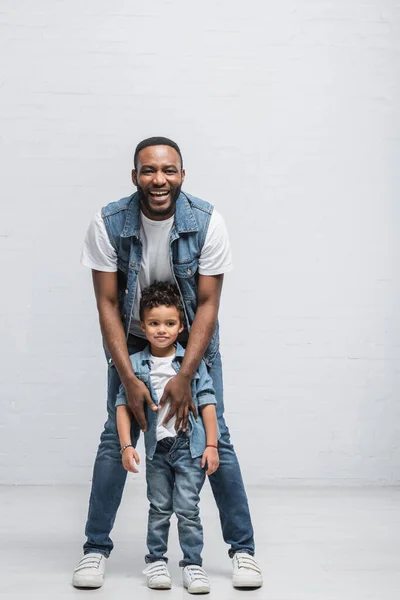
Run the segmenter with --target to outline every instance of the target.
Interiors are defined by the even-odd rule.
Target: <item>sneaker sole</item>
[[[237,578],[233,577],[233,587],[238,588],[258,588],[262,587],[263,583],[262,579],[255,578],[253,579],[249,578],[245,580],[244,578]]]
[[[184,586],[190,594],[205,594],[210,593],[210,587],[203,586],[192,590],[190,590],[188,585],[186,584],[184,584]]]
[[[172,585],[171,583],[155,584],[148,583],[148,588],[153,589],[171,589]]]
[[[101,578],[97,577],[92,577],[86,576],[88,577],[77,578],[73,578],[72,583],[74,587],[79,588],[101,588],[104,582],[104,577]]]

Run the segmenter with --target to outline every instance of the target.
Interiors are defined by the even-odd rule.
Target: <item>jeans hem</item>
[[[201,558],[199,561],[192,561],[184,559],[179,562],[179,567],[184,568],[187,566],[191,565],[202,566],[202,562]]]
[[[228,552],[230,558],[233,558],[234,555],[239,552],[248,554],[252,556],[254,556],[255,553],[253,549],[245,548],[238,548],[234,549],[230,548]]]
[[[168,563],[168,558],[163,556],[159,557],[146,555],[145,558],[145,562],[146,564],[150,564],[159,561],[163,561],[166,563]]]

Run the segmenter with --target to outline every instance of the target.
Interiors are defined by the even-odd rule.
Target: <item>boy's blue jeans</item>
[[[115,402],[120,383],[117,370],[113,366],[108,368],[108,395],[107,404],[108,418],[104,427],[94,466],[88,516],[85,532],[87,540],[83,547],[84,553],[97,552],[108,557],[113,547],[113,543],[110,536],[122,495],[127,473],[123,467],[119,450],[120,446],[117,431]],[[224,419],[223,387],[221,358],[218,354],[209,372],[213,382],[217,401],[216,410],[221,437],[218,442],[220,464],[218,469],[209,479],[219,512],[224,541],[229,545],[229,556],[233,556],[238,551],[254,554],[254,538],[247,498],[238,461],[233,447],[230,441],[230,435]],[[130,354],[142,350],[148,341],[130,336],[128,340],[128,349]],[[136,444],[140,431],[135,421],[132,419],[132,443]]]
[[[175,513],[178,520],[178,527],[179,541],[183,554],[183,558],[178,565],[184,567],[188,565],[202,565],[201,553],[203,548],[203,529],[200,521],[198,504],[200,500],[200,492],[205,480],[205,471],[201,466],[201,457],[193,459],[190,452],[189,439],[185,434],[179,433],[177,437],[168,437],[158,442],[155,453],[152,460],[146,459],[147,496],[150,503],[147,539],[148,553],[145,558],[146,563],[161,560],[167,561],[165,554],[167,550],[171,515]]]

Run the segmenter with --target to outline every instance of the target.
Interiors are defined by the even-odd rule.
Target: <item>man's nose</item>
[[[165,175],[161,170],[155,172],[153,180],[154,183],[159,186],[164,185],[166,181]]]

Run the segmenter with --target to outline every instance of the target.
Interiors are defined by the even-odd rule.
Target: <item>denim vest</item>
[[[177,202],[170,238],[170,259],[175,280],[181,294],[189,331],[195,317],[197,306],[198,263],[205,240],[213,208],[209,203],[185,193],[181,192]],[[120,312],[126,335],[128,338],[138,274],[141,266],[142,248],[140,237],[140,203],[137,192],[130,196],[109,204],[102,209],[102,216],[111,243],[117,254],[118,298]],[[219,350],[219,327],[218,320],[212,337],[203,357],[206,363],[210,368]]]

